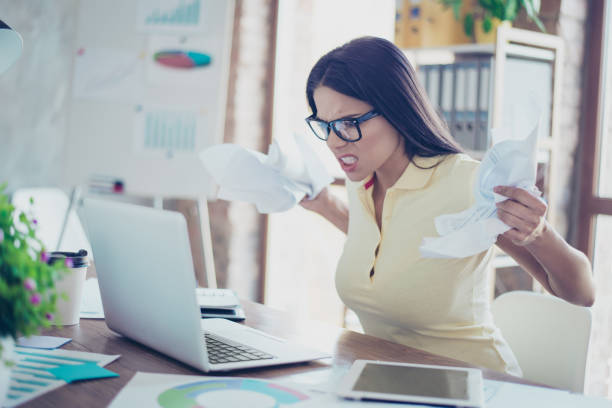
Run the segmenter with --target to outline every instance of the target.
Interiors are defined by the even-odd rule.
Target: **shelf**
[[[495,44],[461,44],[452,46],[440,47],[414,48],[403,50],[410,62],[417,66],[421,65],[440,64],[451,64],[465,57],[493,57],[495,54]],[[510,57],[515,57],[535,60],[552,62],[555,58],[555,52],[550,49],[533,47],[517,44],[507,44],[506,49],[506,55]]]
[[[463,44],[444,47],[439,47],[417,48],[403,50],[410,62],[417,67],[421,65],[448,64],[456,62],[458,55],[465,56],[492,56],[495,51],[494,44]]]

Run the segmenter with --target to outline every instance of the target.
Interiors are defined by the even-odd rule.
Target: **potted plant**
[[[47,263],[49,257],[41,242],[36,236],[36,227],[37,221],[23,212],[18,212],[5,193],[6,183],[0,186],[0,356],[0,407],[5,400],[8,388],[11,368],[14,364],[12,360],[14,343],[18,336],[27,336],[38,332],[41,328],[49,326],[54,321],[55,305],[58,295],[54,288],[54,282],[68,270],[62,262],[56,262],[51,265]]]
[[[474,36],[477,42],[481,43],[494,42],[497,28],[500,24],[505,24],[510,25],[516,18],[521,8],[524,8],[528,17],[535,23],[542,32],[547,32],[544,26],[538,15],[541,4],[541,0],[466,0],[472,5],[463,16],[463,24],[465,32],[470,37]],[[453,9],[454,14],[457,19],[461,19],[461,11],[464,0],[438,0],[444,5]]]

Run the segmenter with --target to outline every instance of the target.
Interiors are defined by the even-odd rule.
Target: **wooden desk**
[[[334,358],[304,364],[276,367],[251,369],[221,374],[274,379],[293,380],[302,382],[315,383],[338,378],[356,359],[368,359],[457,366],[471,366],[466,363],[435,355],[380,339],[317,322],[293,320],[290,315],[260,304],[243,301],[247,319],[245,324],[277,336],[330,353]],[[64,386],[23,405],[25,407],[106,407],[137,371],[176,374],[205,375],[199,371],[110,331],[103,320],[81,319],[80,325],[45,330],[43,334],[70,337],[74,340],[62,348],[67,349],[107,354],[121,354],[121,358],[105,367],[121,375],[117,378],[93,380]],[[484,369],[483,374],[485,378],[537,385],[519,378]]]

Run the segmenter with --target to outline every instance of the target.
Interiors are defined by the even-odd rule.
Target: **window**
[[[311,114],[306,101],[305,90],[307,77],[312,67],[321,56],[332,49],[354,38],[367,35],[373,35],[392,39],[394,34],[395,1],[366,0],[358,2],[350,0],[297,0],[293,1],[279,1],[273,135],[281,144],[291,142],[291,135],[296,132],[305,135],[314,148],[325,161],[328,171],[337,178],[343,177],[341,169],[324,142],[316,138],[303,120]],[[344,235],[325,219],[302,208],[296,208],[284,213],[272,214],[269,218],[268,241],[268,256],[266,282],[266,304],[289,311],[294,315],[319,320],[338,325],[343,324],[344,308],[335,290],[334,279],[336,266],[344,244]],[[344,187],[337,186],[331,191],[341,196],[345,194]],[[339,16],[342,23],[338,24]]]
[[[587,376],[586,393],[595,395],[612,396],[612,330],[609,325],[612,318],[612,256],[609,243],[612,239],[612,121],[608,118],[612,112],[612,39],[612,10],[609,2],[594,1],[590,3],[590,21],[587,42],[590,46],[585,73],[585,90],[582,144],[582,164],[580,217],[578,221],[579,229],[579,248],[589,255],[593,261],[594,278],[597,286],[597,298],[593,310],[593,326]]]

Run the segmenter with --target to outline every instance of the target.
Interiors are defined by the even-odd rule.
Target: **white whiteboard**
[[[71,99],[63,180],[70,185],[85,184],[95,175],[123,181],[127,193],[140,195],[186,197],[212,196],[213,188],[197,156],[198,151],[223,141],[223,136],[233,24],[234,2],[226,0],[80,0],[72,72]],[[196,52],[212,58],[208,64],[198,56],[201,66],[190,68],[175,68],[161,63],[155,53],[175,50]]]

